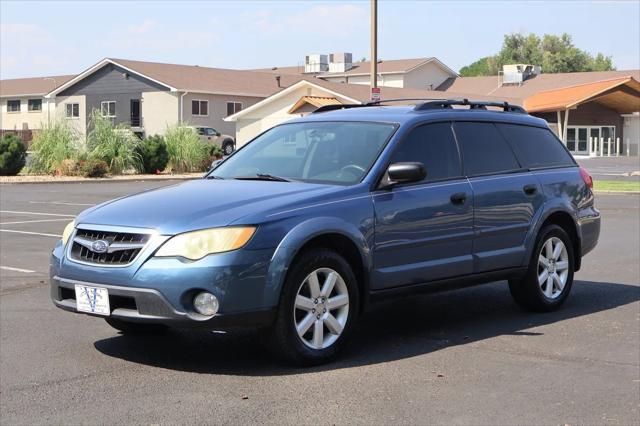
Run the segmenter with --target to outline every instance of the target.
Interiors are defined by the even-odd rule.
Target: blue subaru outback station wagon
[[[214,330],[241,326],[259,329],[274,351],[292,363],[309,365],[329,361],[344,347],[358,317],[373,300],[420,291],[434,291],[506,279],[515,302],[529,311],[547,311],[558,308],[567,298],[583,256],[596,246],[600,229],[600,213],[594,206],[591,177],[580,167],[542,119],[532,117],[519,107],[498,103],[440,100],[426,101],[413,106],[364,105],[330,106],[266,131],[213,168],[203,178],[110,201],[88,209],[67,226],[51,257],[51,296],[56,306],[65,310],[103,317],[110,325],[124,333],[151,333],[170,327],[203,327]]]

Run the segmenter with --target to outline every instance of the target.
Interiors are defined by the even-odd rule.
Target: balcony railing
[[[130,123],[131,127],[143,127],[143,122],[142,117],[131,117]]]

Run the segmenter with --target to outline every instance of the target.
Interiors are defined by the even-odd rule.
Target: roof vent
[[[503,65],[501,85],[520,85],[526,80],[532,76],[537,75],[541,73],[541,67],[536,65],[524,64],[511,64],[507,65]]]
[[[305,64],[304,73],[317,73],[324,72],[328,71],[328,64],[327,55],[321,54],[310,54],[305,56]]]
[[[335,72],[337,73],[341,72],[345,72],[349,70],[353,67],[352,58],[352,53],[334,53],[329,55],[329,72]]]

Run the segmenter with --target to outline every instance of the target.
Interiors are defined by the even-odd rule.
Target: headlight
[[[63,231],[62,236],[62,242],[63,246],[65,246],[70,237],[74,230],[75,226],[75,220],[74,220],[69,223],[66,226]]]
[[[169,239],[157,252],[155,256],[160,257],[183,257],[192,260],[198,260],[209,254],[225,252],[235,250],[244,246],[254,234],[256,227],[229,227],[227,228],[218,228],[185,233],[177,235]]]

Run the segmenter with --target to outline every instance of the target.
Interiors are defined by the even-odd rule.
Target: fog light
[[[219,306],[218,300],[213,294],[206,292],[198,293],[194,299],[194,307],[197,312],[203,315],[207,316],[211,316],[216,314],[218,310]]]

